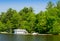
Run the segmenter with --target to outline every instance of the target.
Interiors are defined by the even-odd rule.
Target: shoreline
[[[34,35],[32,34],[19,34],[7,33],[0,33],[0,34],[4,34],[8,35],[6,34],[15,35]],[[54,35],[52,34],[35,34],[38,35]]]
[[[0,32],[0,34],[7,34],[18,35],[60,35],[60,34],[34,34],[30,33],[26,34],[17,34],[11,33],[5,32],[7,33],[3,32],[4,33]]]

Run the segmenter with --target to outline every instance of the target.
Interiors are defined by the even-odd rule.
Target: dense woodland
[[[0,32],[5,32],[5,31],[9,33],[12,33],[14,29],[26,29],[29,33],[36,32],[40,33],[41,34],[59,34],[60,32],[60,1],[59,1],[55,4],[51,2],[48,2],[47,7],[46,5],[46,10],[45,11],[41,11],[37,14],[35,14],[33,8],[32,7],[26,8],[28,7],[25,7],[21,10],[18,12],[15,10],[11,8],[9,8],[6,12],[2,12],[0,15]]]

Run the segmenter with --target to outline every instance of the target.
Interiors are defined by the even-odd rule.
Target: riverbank
[[[1,34],[7,34],[5,35],[9,34],[18,35],[34,35],[29,33],[30,34],[19,34],[7,33],[0,33]],[[54,35],[52,34],[36,34],[39,35]]]
[[[19,35],[54,35],[56,34],[35,34],[31,33],[25,34],[17,34],[5,32],[0,32],[0,34],[8,34]],[[60,35],[60,34],[57,34],[55,35]]]

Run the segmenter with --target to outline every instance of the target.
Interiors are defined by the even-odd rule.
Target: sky
[[[25,7],[32,7],[35,13],[37,13],[41,11],[45,11],[45,9],[47,5],[48,2],[51,1],[54,3],[56,3],[57,0],[0,0],[0,12],[5,12],[10,8],[14,9],[18,11],[19,11]]]

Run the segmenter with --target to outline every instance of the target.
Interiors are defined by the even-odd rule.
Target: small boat
[[[38,35],[38,33],[34,33],[36,32],[32,33],[32,35]]]

